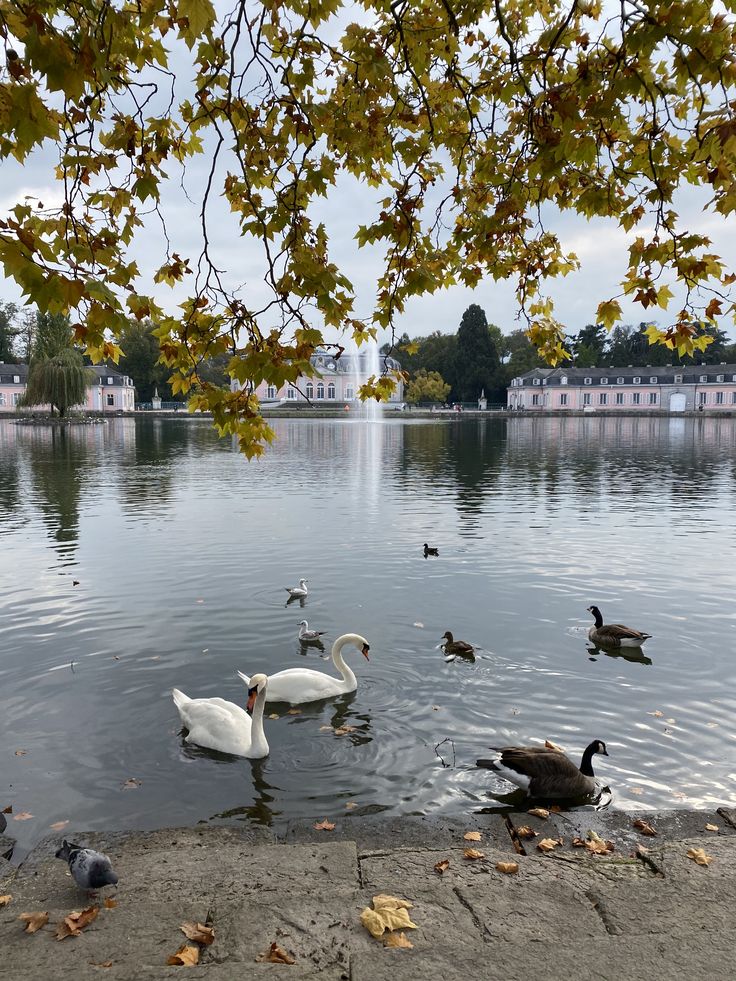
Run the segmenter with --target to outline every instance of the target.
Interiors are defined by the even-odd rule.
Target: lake
[[[503,806],[511,786],[473,763],[492,744],[556,742],[577,759],[591,738],[605,739],[610,758],[595,757],[597,774],[611,789],[611,806],[627,810],[736,804],[736,571],[736,421],[729,419],[610,418],[418,419],[399,417],[372,424],[359,419],[276,420],[277,441],[262,461],[249,463],[203,419],[122,419],[65,431],[0,422],[0,808],[13,804],[7,828],[24,850],[61,821],[73,828],[109,829],[242,821],[281,826],[287,821],[374,813],[456,815]],[[170,689],[246,701],[236,670],[269,672],[301,664],[331,672],[326,656],[335,637],[348,631],[363,634],[371,644],[370,664],[356,652],[347,654],[360,682],[356,693],[288,713],[264,722],[272,753],[263,762],[227,757],[185,745]],[[607,622],[618,621],[653,634],[641,652],[617,657],[589,649],[590,604],[598,604]],[[446,630],[478,647],[475,662],[446,662],[438,644]],[[327,633],[328,650],[301,649],[296,635],[301,617]],[[286,604],[286,591],[303,576],[310,580],[306,605]],[[423,558],[423,542],[439,547],[439,557]]]

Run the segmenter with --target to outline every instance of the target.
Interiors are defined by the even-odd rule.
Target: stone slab
[[[480,830],[483,834],[484,840],[493,842],[497,848],[513,851],[513,845],[502,817],[497,814],[473,814],[464,820],[413,816],[389,817],[382,815],[363,817],[356,811],[339,818],[329,818],[337,826],[329,834],[333,839],[355,841],[360,852],[371,851],[382,851],[394,848],[446,846],[456,842],[465,830]],[[314,830],[314,822],[292,821],[288,825],[285,838],[286,842],[323,840],[326,832]]]

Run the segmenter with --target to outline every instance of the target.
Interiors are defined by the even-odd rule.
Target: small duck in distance
[[[454,640],[452,632],[448,630],[442,637],[445,642],[442,646],[446,655],[469,657],[474,657],[474,647],[470,644],[461,640]]]
[[[308,620],[302,620],[299,624],[299,641],[304,644],[315,643],[321,643],[320,638],[327,632],[309,629]]]
[[[628,647],[639,647],[653,635],[619,624],[604,624],[600,609],[593,605],[586,609],[593,615],[595,621],[594,625],[588,629],[588,638],[596,646],[613,648]]]
[[[284,587],[289,594],[290,598],[294,599],[307,597],[308,593],[307,584],[308,580],[302,577],[299,582],[299,586],[291,587]]]
[[[431,547],[425,542],[423,546],[424,553],[424,557],[433,556],[439,556],[439,552],[437,547]]]

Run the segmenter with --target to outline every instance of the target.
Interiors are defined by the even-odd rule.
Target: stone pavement
[[[631,826],[634,816],[621,813],[566,812],[541,819],[525,813],[476,815],[453,821],[412,818],[342,819],[332,831],[316,831],[311,823],[292,822],[278,839],[269,829],[211,826],[143,832],[65,835],[109,853],[120,879],[113,908],[104,908],[80,936],[57,941],[53,931],[66,915],[91,904],[53,855],[60,836],[43,840],[20,866],[0,864],[0,894],[13,897],[0,911],[0,964],[4,976],[14,979],[144,981],[175,976],[215,981],[278,976],[290,980],[319,977],[325,981],[466,981],[477,978],[511,981],[651,981],[679,979],[717,981],[736,978],[736,812],[721,807],[717,812],[674,812],[642,815],[659,831],[657,837],[644,837]],[[360,913],[379,892],[412,900],[411,919],[419,929],[405,931],[414,949],[388,949],[360,924]],[[215,942],[202,949],[198,966],[166,966],[167,957],[187,941],[179,928],[184,921],[198,921],[214,928]],[[616,846],[610,855],[593,855],[571,844],[575,836],[585,837],[592,830]],[[293,966],[255,961],[274,941],[295,958]],[[32,936],[24,932],[20,912],[48,911],[49,923]],[[686,858],[689,848],[703,848],[713,861],[706,868]],[[540,839],[562,837],[564,843],[547,855],[536,849]],[[518,861],[519,872],[508,876],[496,870],[496,861]],[[514,831],[523,824],[533,827],[540,837],[520,840]],[[463,858],[468,846],[483,851],[485,858],[474,861]],[[463,840],[467,831],[480,831],[481,842]],[[433,866],[447,858],[451,864],[441,876]],[[637,844],[650,850],[636,858]],[[718,832],[705,830],[706,823],[718,825]]]

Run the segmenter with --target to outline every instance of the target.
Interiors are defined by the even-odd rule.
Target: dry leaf
[[[208,946],[214,942],[214,929],[198,922],[184,922],[180,928],[187,938],[203,945]]]
[[[434,868],[437,873],[441,875],[449,868],[450,864],[449,859],[444,859],[435,863]]]
[[[385,937],[383,939],[384,946],[391,948],[399,948],[412,949],[414,945],[410,942],[403,931],[399,933],[390,933]]]
[[[139,787],[141,783],[140,779],[134,778],[128,778],[122,785],[122,789],[135,789]]]
[[[549,808],[550,813],[558,814],[563,812],[563,808],[557,804],[552,804]]]
[[[544,808],[539,807],[528,810],[528,813],[541,819],[548,819],[550,811]]]
[[[485,858],[485,854],[481,851],[476,849],[470,848],[466,848],[463,853],[465,859],[470,860],[477,860]]]
[[[374,909],[409,909],[413,908],[413,902],[386,894],[379,894],[372,897],[372,901]]]
[[[62,922],[58,924],[55,936],[56,940],[62,940],[69,936],[80,936],[81,930],[88,926],[97,916],[99,912],[99,906],[92,906],[80,911],[74,911],[64,918]]]
[[[274,941],[268,950],[259,954],[255,957],[256,962],[269,962],[290,965],[295,964],[295,958],[289,954]]]
[[[15,756],[22,756],[27,755],[27,751],[24,749],[17,749],[15,752]]]
[[[192,966],[198,964],[199,960],[200,948],[195,946],[184,944],[172,955],[167,958],[166,964],[172,966],[181,966],[179,965]]]
[[[614,851],[614,844],[610,841],[603,840],[595,831],[588,831],[588,838],[589,840],[585,842],[585,846],[588,851],[594,854],[608,855]]]
[[[664,713],[663,712],[659,710],[654,710],[656,711],[646,713],[658,718],[663,717]]]
[[[712,824],[706,824],[704,829],[713,832],[718,832],[720,829],[718,825]]]
[[[586,841],[582,838],[575,836],[572,841],[572,847],[577,848],[581,847],[585,847]]]
[[[326,818],[322,821],[314,824],[314,830],[324,830],[331,831],[335,829],[335,824],[330,822]]]
[[[361,922],[374,938],[380,938],[386,930],[390,930],[410,928],[414,929],[418,927],[411,921],[408,910],[413,904],[387,895],[373,896],[374,909],[366,908],[362,911],[360,918]]]
[[[319,731],[333,731],[333,727],[330,725],[323,725],[319,727]]]
[[[6,814],[8,813],[12,813],[12,804],[7,806],[0,811],[0,813]]]
[[[301,714],[301,710],[296,708],[293,708],[288,710],[287,714],[292,716],[299,715]]]
[[[0,908],[7,906],[11,902],[12,898],[12,894],[7,894],[5,895],[0,895]]]
[[[708,867],[712,860],[712,856],[707,855],[703,849],[690,848],[687,853],[687,857],[699,865]]]
[[[103,904],[106,909],[111,909],[117,907],[117,900],[107,896],[104,900]]]
[[[549,740],[545,740],[544,747],[551,750],[559,752],[565,752],[562,748],[553,742]]]
[[[349,801],[345,803],[345,807],[347,810],[351,810],[356,808],[360,805],[357,802]]]
[[[658,832],[654,828],[649,822],[643,819],[638,819],[633,822],[633,827],[639,831],[642,834],[646,836],[657,836]]]
[[[23,821],[28,820],[33,818],[32,814],[28,812],[20,812],[20,813],[13,815],[13,819],[17,821]]]
[[[496,863],[495,869],[500,872],[508,875],[517,873],[519,869],[519,866],[517,862],[510,862],[500,861]]]
[[[537,832],[529,826],[522,826],[515,829],[516,830],[516,834],[519,838],[526,839],[532,838],[538,836]]]
[[[69,820],[65,820],[56,822],[49,826],[51,830],[60,831],[69,824]]]
[[[18,918],[26,922],[25,932],[31,934],[36,932],[44,926],[48,921],[49,916],[48,912],[25,912],[20,914]]]
[[[482,837],[481,833],[476,831],[471,831],[464,834],[464,840],[473,841],[480,841]]]
[[[267,717],[271,720],[278,720],[280,717],[277,713],[272,713]]]
[[[112,959],[107,961],[98,963],[94,962],[89,962],[91,966],[99,967],[104,968],[109,968],[114,965]]]
[[[355,731],[354,727],[349,725],[345,725],[336,728],[333,730],[335,735],[341,736],[349,733]]]
[[[562,839],[555,839],[547,838],[542,840],[537,844],[537,848],[544,853],[552,852],[558,845],[562,844]]]

